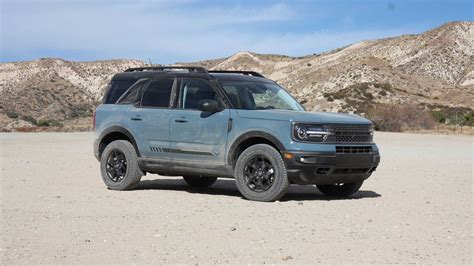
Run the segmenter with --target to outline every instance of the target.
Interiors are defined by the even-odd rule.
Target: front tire
[[[358,191],[362,185],[363,181],[359,182],[351,183],[336,184],[330,185],[317,185],[317,187],[324,195],[334,197],[347,197],[352,195]]]
[[[101,173],[103,181],[109,189],[116,190],[130,190],[136,187],[143,175],[144,175],[138,165],[137,155],[134,147],[131,143],[125,140],[116,140],[107,145],[101,156]]]
[[[236,163],[234,173],[238,189],[245,198],[250,200],[268,202],[275,201],[281,198],[287,192],[289,185],[286,168],[285,164],[279,152],[271,146],[266,144],[257,144],[248,148],[241,153]]]
[[[207,187],[213,184],[217,179],[217,177],[199,176],[183,176],[184,181],[190,186],[193,187]]]

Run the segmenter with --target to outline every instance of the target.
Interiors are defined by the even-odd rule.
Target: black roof
[[[216,78],[217,80],[222,81],[248,81],[269,82],[273,83],[274,82],[270,80],[262,76],[263,77],[258,77],[254,76],[246,75],[235,73],[209,73],[209,75]]]
[[[128,69],[124,72],[118,73],[113,76],[112,80],[137,80],[143,78],[152,78],[157,76],[190,77],[210,78],[211,77],[215,78],[220,81],[246,81],[273,82],[259,73],[252,71],[243,71],[221,70],[213,70],[209,71],[202,67],[187,66],[183,67],[146,67],[132,68]]]
[[[154,76],[154,73],[150,72],[120,72],[122,73],[118,73],[113,76],[112,80],[128,80],[133,79],[150,78]]]

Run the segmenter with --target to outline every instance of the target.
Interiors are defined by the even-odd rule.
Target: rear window
[[[151,82],[145,90],[142,97],[141,106],[146,107],[160,107],[162,108],[169,107],[171,93],[173,85],[174,79],[161,79],[159,80],[155,80]]]
[[[146,85],[149,81],[149,79],[142,79],[133,84],[121,97],[117,102],[117,104],[139,104],[140,100],[140,97],[142,90]]]
[[[128,88],[136,82],[136,81],[137,80],[134,79],[130,80],[113,80],[110,82],[103,99],[103,103],[106,104],[114,104],[121,97],[124,92],[128,90]]]

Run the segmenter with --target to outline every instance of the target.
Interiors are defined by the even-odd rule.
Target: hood
[[[303,111],[283,110],[279,109],[257,110],[246,110],[236,109],[237,112],[240,117],[254,119],[276,120],[280,121],[301,122],[305,122],[327,124],[339,123],[344,124],[373,124],[370,120],[357,115],[327,112],[311,112]]]

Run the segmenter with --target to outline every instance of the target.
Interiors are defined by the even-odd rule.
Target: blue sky
[[[473,1],[455,0],[450,1],[400,0],[358,0],[298,1],[236,0],[232,1],[152,0],[0,0],[1,23],[0,58],[2,62],[30,60],[42,57],[59,57],[69,60],[89,61],[102,59],[125,58],[145,60],[149,58],[155,63],[169,63],[225,57],[240,51],[283,54],[297,56],[323,52],[366,39],[374,39],[407,34],[419,33],[451,21],[473,21],[474,6]]]

